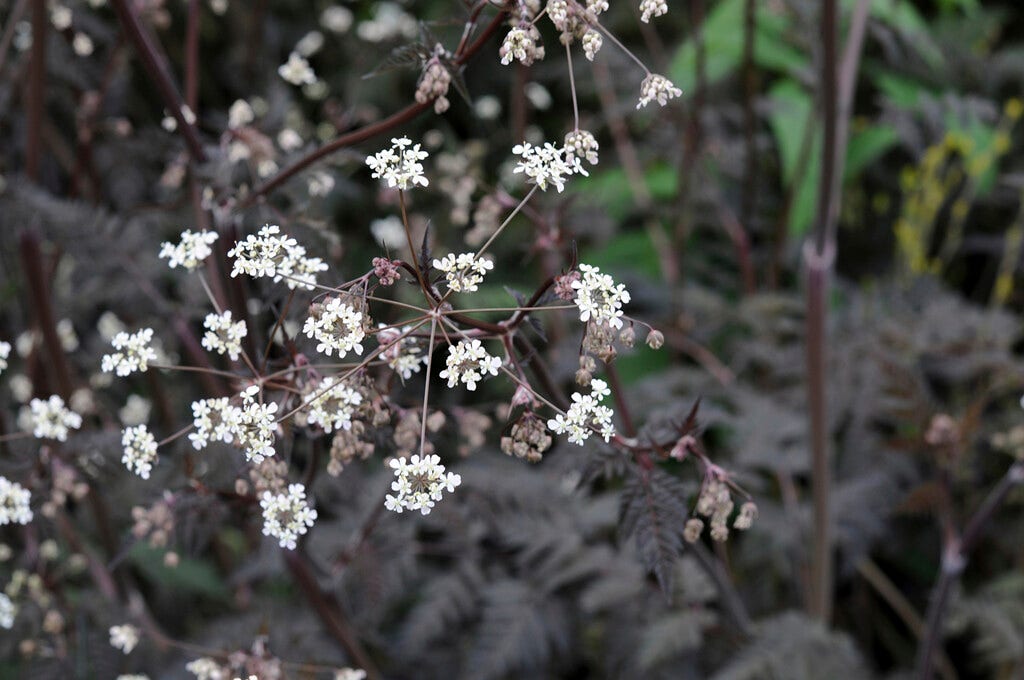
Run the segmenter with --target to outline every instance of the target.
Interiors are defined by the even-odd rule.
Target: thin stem
[[[647,76],[651,75],[651,72],[645,64],[631,51],[624,45],[607,29],[599,22],[595,22],[593,25],[603,33],[627,55],[636,63],[640,66]]]
[[[268,341],[264,352],[262,362],[263,370],[266,370],[270,352],[273,346],[274,337],[280,327],[281,328],[284,320],[289,310],[296,291],[292,289],[281,312],[276,321],[275,325],[272,329],[268,337]],[[287,333],[284,333],[285,339],[287,342]]]
[[[422,457],[426,440],[427,418],[429,395],[432,372],[432,361],[435,348],[435,335],[438,323],[438,317],[431,318],[431,333],[427,353],[427,362],[424,383],[425,381],[421,420],[420,447],[419,452]]]
[[[476,253],[475,258],[479,258],[496,239],[534,194],[538,190],[538,186],[534,185],[526,195],[504,220],[497,229]]]
[[[427,284],[420,267],[416,249],[413,242],[408,218],[403,190],[399,189],[398,194],[402,221],[411,259],[413,264],[418,282],[423,290],[427,291]]]
[[[573,65],[571,51],[571,46],[567,43],[565,46],[568,65],[569,80],[570,84],[574,116],[574,130],[578,132],[580,123],[576,87],[575,82]]]
[[[49,20],[45,0],[34,0],[32,7],[32,39],[27,98],[26,99],[26,125],[25,170],[26,176],[33,181],[38,181],[40,160],[42,148],[42,132],[45,114],[46,70],[46,36],[49,25]]]

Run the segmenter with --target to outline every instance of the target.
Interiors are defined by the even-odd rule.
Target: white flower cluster
[[[358,391],[351,388],[335,376],[327,376],[314,388],[312,397],[306,402],[308,423],[315,425],[320,425],[327,434],[335,430],[349,430],[352,426],[352,418],[356,409],[362,403],[362,394]]]
[[[211,441],[218,441],[231,444],[234,440],[234,433],[238,426],[239,418],[239,409],[235,406],[231,405],[228,397],[203,399],[192,403],[194,433],[189,434],[189,438],[196,450],[204,449]]]
[[[214,659],[210,657],[201,657],[186,664],[186,670],[194,675],[197,680],[229,680],[229,674],[228,670],[224,668]]]
[[[27,524],[32,520],[33,514],[30,508],[31,492],[16,482],[12,482],[6,477],[0,476],[0,526],[8,524]]]
[[[245,452],[246,459],[258,465],[266,458],[275,455],[275,433],[277,426],[275,415],[278,409],[277,403],[264,404],[256,401],[256,396],[259,392],[259,386],[253,384],[241,393],[242,404],[238,411],[238,420],[233,434],[238,446]]]
[[[549,185],[554,185],[558,192],[563,192],[567,177],[577,173],[587,176],[589,175],[581,165],[579,157],[575,156],[570,160],[566,157],[565,149],[557,147],[548,142],[541,146],[536,146],[526,142],[513,147],[513,153],[521,157],[513,170],[514,174],[524,173],[530,183],[536,184],[541,189],[546,191]]]
[[[115,372],[119,376],[126,376],[136,371],[145,372],[148,368],[148,362],[157,360],[157,355],[155,351],[149,344],[152,340],[154,332],[152,328],[144,328],[131,335],[123,331],[116,334],[111,341],[113,348],[118,351],[111,354],[103,355],[101,362],[101,368],[103,372]]]
[[[279,76],[291,84],[297,86],[313,84],[317,81],[316,75],[306,59],[297,52],[291,52],[287,62],[279,66],[278,71]]]
[[[478,382],[482,380],[484,375],[496,376],[502,363],[501,359],[488,354],[479,340],[474,339],[470,341],[463,340],[455,345],[449,345],[446,369],[439,374],[442,379],[447,379],[449,388],[455,387],[460,381],[471,391],[475,391]]]
[[[666,0],[641,0],[639,7],[642,14],[640,19],[645,23],[649,23],[651,16],[656,17],[664,15],[668,12],[668,6]]]
[[[440,458],[435,455],[422,456],[414,455],[407,461],[405,457],[391,460],[389,464],[397,478],[392,483],[392,489],[397,495],[386,495],[385,508],[396,513],[401,513],[405,510],[418,510],[426,516],[434,506],[436,501],[440,501],[445,490],[450,493],[462,483],[460,475],[446,472],[445,466],[440,464]]]
[[[314,290],[316,283],[316,274],[327,270],[327,265],[319,258],[306,257],[306,249],[290,237],[281,234],[279,226],[267,224],[255,235],[249,234],[245,240],[237,242],[227,256],[235,258],[231,275],[233,278],[242,272],[256,278],[263,277],[272,277],[275,283],[284,279],[290,289],[302,288],[308,290]]]
[[[4,593],[0,593],[0,628],[9,629],[13,627],[15,618],[17,613],[17,607],[8,595]]]
[[[414,373],[418,373],[422,365],[426,363],[427,359],[413,337],[402,337],[412,329],[408,325],[400,330],[396,328],[388,328],[380,323],[377,339],[383,350],[379,356],[394,371],[400,376],[403,381],[409,379]]]
[[[565,415],[559,414],[554,418],[548,420],[547,427],[557,434],[567,434],[569,442],[582,446],[589,437],[592,430],[597,430],[607,443],[615,432],[611,421],[613,414],[612,409],[599,403],[611,393],[605,381],[595,378],[591,382],[591,394],[585,395],[578,392],[572,394],[572,403]]]
[[[378,152],[372,156],[368,156],[365,162],[372,171],[371,178],[384,180],[389,188],[408,189],[410,185],[428,186],[428,181],[424,175],[422,161],[428,157],[427,152],[421,150],[420,144],[412,145],[411,140],[405,137],[391,139],[392,147]]]
[[[614,328],[622,328],[622,305],[630,301],[630,295],[623,284],[616,284],[610,275],[601,273],[599,268],[585,264],[579,264],[579,270],[582,274],[581,278],[572,282],[572,288],[576,291],[575,302],[580,311],[580,321],[587,322],[592,320],[598,323],[605,323]]]
[[[1,373],[8,368],[8,359],[12,348],[10,343],[2,341],[0,341],[0,373]]]
[[[592,133],[586,130],[575,129],[566,134],[564,142],[564,147],[566,158],[569,162],[573,162],[576,157],[586,159],[591,165],[596,165],[599,159],[598,155],[599,145],[596,139]]]
[[[70,429],[77,429],[81,427],[82,421],[81,416],[66,407],[62,398],[57,395],[52,395],[46,400],[34,399],[29,403],[28,427],[31,427],[36,438],[47,438],[59,441],[66,441]]]
[[[162,242],[159,254],[160,259],[168,258],[168,266],[173,269],[179,266],[191,271],[199,267],[206,258],[213,253],[210,246],[217,240],[218,236],[217,232],[207,231],[194,232],[190,230],[186,230],[181,233],[180,243]]]
[[[361,343],[365,336],[363,325],[363,314],[336,296],[320,308],[314,307],[313,313],[306,319],[303,329],[305,335],[318,341],[317,351],[330,356],[336,351],[340,359],[352,351],[361,356],[363,348]]]
[[[545,55],[544,47],[538,44],[541,38],[538,28],[532,23],[524,22],[517,26],[512,28],[506,36],[499,51],[502,65],[510,65],[514,59],[526,66],[532,65],[534,61],[543,59]]]
[[[641,96],[636,108],[638,109],[645,106],[652,101],[657,101],[661,106],[665,106],[670,99],[682,96],[682,90],[675,86],[672,82],[662,75],[652,73],[647,75],[641,84]]]
[[[493,261],[487,258],[477,258],[474,253],[462,253],[457,255],[448,253],[442,260],[434,259],[432,263],[434,268],[444,273],[448,287],[455,292],[476,292],[486,273],[493,268]]]
[[[220,314],[211,313],[206,316],[203,326],[207,329],[202,340],[202,346],[210,351],[214,351],[222,355],[227,353],[232,361],[237,360],[241,351],[241,339],[247,335],[247,329],[244,321],[232,322],[232,311],[228,310]]]
[[[335,671],[333,680],[364,680],[367,676],[366,671],[361,669],[343,668],[343,669]]]
[[[603,45],[603,37],[597,30],[589,29],[583,36],[581,41],[585,56],[589,61],[593,61]]]
[[[155,437],[148,430],[146,425],[142,424],[135,427],[129,427],[123,430],[122,437],[123,454],[122,463],[130,470],[143,479],[148,479],[157,455],[157,443]]]
[[[122,651],[125,654],[129,654],[139,642],[139,630],[134,626],[130,624],[122,624],[124,625],[112,626],[109,630],[110,642],[111,646]]]
[[[264,521],[263,534],[277,538],[281,547],[291,550],[295,550],[298,537],[304,534],[313,526],[317,516],[316,510],[309,508],[305,494],[305,487],[301,484],[289,484],[287,493],[275,494],[270,491],[265,491],[260,502],[262,508]]]
[[[251,105],[245,99],[238,99],[230,106],[228,114],[228,125],[229,129],[236,129],[241,128],[251,123],[255,120],[255,113]]]

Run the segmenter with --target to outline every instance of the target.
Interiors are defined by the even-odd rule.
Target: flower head
[[[336,351],[340,359],[352,350],[361,356],[363,348],[361,343],[365,336],[363,325],[363,314],[336,296],[323,305],[314,305],[312,312],[305,322],[303,330],[305,335],[318,341],[317,351],[330,356]]]
[[[420,144],[412,145],[411,139],[403,138],[392,138],[392,147],[378,152],[372,156],[366,157],[366,164],[372,171],[371,178],[383,180],[389,188],[397,188],[405,190],[411,185],[428,186],[428,181],[424,175],[422,161],[428,157],[427,152],[421,150]]]
[[[148,368],[148,362],[157,360],[157,355],[155,351],[149,344],[152,340],[154,332],[152,328],[144,328],[131,335],[123,331],[114,336],[111,343],[116,352],[103,356],[101,362],[101,368],[103,372],[115,372],[119,376],[127,376],[136,371],[145,372]]]
[[[286,493],[275,494],[270,491],[264,491],[260,504],[262,508],[264,521],[263,534],[277,538],[281,547],[291,550],[295,549],[298,537],[307,533],[309,527],[313,526],[317,516],[316,510],[309,508],[305,493],[305,487],[301,484],[290,484]]]
[[[278,75],[288,82],[293,85],[306,85],[315,83],[317,79],[315,74],[308,62],[303,56],[296,52],[291,52],[287,62],[278,67]]]
[[[246,459],[258,465],[267,457],[275,456],[275,434],[277,427],[275,415],[278,409],[277,403],[266,404],[256,401],[256,396],[259,392],[259,386],[253,384],[241,393],[242,404],[236,413],[238,417],[233,434],[238,446],[245,452]]]
[[[426,516],[434,506],[435,501],[440,501],[445,490],[450,493],[461,484],[461,478],[459,474],[447,473],[438,456],[434,455],[424,456],[414,455],[408,460],[404,457],[391,460],[389,464],[397,478],[392,483],[392,489],[396,494],[386,496],[385,505],[388,510],[399,513],[405,510],[418,510]]]
[[[535,184],[541,189],[546,191],[549,185],[554,185],[558,192],[562,192],[568,176],[577,173],[588,176],[587,172],[581,165],[578,157],[567,159],[563,148],[556,147],[547,141],[543,146],[536,146],[526,142],[513,147],[513,153],[521,157],[513,170],[514,174],[523,173],[529,182]]]
[[[345,382],[333,376],[327,376],[313,388],[313,396],[306,401],[307,417],[310,424],[320,425],[328,433],[338,429],[349,430],[352,426],[352,418],[356,409],[361,403],[363,398],[361,393],[345,384]]]
[[[29,403],[28,426],[32,428],[34,436],[38,438],[48,438],[60,441],[66,441],[70,429],[77,429],[81,427],[82,421],[81,416],[66,407],[62,398],[57,395],[52,395],[46,400],[34,399]]]
[[[17,607],[8,595],[4,593],[0,593],[0,628],[9,629],[13,627],[15,618],[17,614]]]
[[[600,403],[610,392],[605,381],[595,378],[591,382],[591,394],[587,395],[577,392],[572,395],[572,404],[565,414],[559,414],[554,418],[548,420],[547,427],[558,434],[567,434],[569,442],[582,446],[593,430],[598,431],[607,443],[614,434],[614,428],[611,422],[613,411]]]
[[[109,629],[110,641],[111,646],[124,652],[124,654],[129,654],[139,642],[139,632],[137,628],[130,624],[122,624],[124,625],[113,626]]]
[[[449,254],[440,260],[434,259],[432,263],[434,268],[442,271],[445,275],[448,287],[455,292],[475,292],[488,271],[494,268],[493,261],[487,258],[477,258],[474,253],[463,253],[458,255]]]
[[[228,252],[228,256],[234,258],[234,262],[231,276],[235,277],[242,272],[253,277],[273,277],[278,275],[278,267],[286,258],[289,249],[297,246],[297,242],[292,238],[280,235],[280,226],[267,224],[255,235],[249,234],[245,240],[236,242],[233,248]]]
[[[9,358],[11,350],[11,346],[9,342],[0,341],[0,374],[8,367],[7,359]]]
[[[209,231],[192,232],[191,230],[186,230],[181,233],[180,243],[162,242],[159,258],[168,260],[168,266],[173,269],[179,266],[191,271],[199,267],[206,258],[213,253],[211,246],[218,238],[217,232]]]
[[[564,147],[567,161],[572,162],[576,158],[583,158],[593,165],[598,163],[598,155],[599,145],[593,134],[588,131],[576,129],[568,133],[565,138]]]
[[[123,430],[122,437],[123,454],[122,463],[130,470],[143,479],[148,479],[154,462],[157,456],[157,443],[153,434],[149,432],[145,423],[134,427],[130,427]]]
[[[533,23],[524,22],[517,26],[512,28],[506,36],[500,49],[501,63],[505,65],[511,64],[513,60],[517,60],[526,66],[532,65],[535,60],[543,59],[545,55],[544,47],[539,44],[541,37],[539,30]]]
[[[426,363],[427,359],[415,339],[406,335],[413,329],[409,326],[405,326],[400,330],[396,328],[389,328],[381,324],[377,334],[377,339],[383,349],[380,356],[388,365],[391,369],[397,373],[403,381],[409,379],[413,373],[418,373],[422,365]]]
[[[463,340],[455,345],[449,345],[446,369],[440,372],[440,377],[448,380],[448,388],[454,387],[460,382],[466,385],[468,390],[475,391],[477,384],[487,373],[495,377],[502,362],[500,358],[489,355],[483,347],[479,340],[474,339],[470,341]]]
[[[221,355],[228,354],[233,361],[238,359],[241,349],[241,339],[247,335],[247,329],[244,321],[232,322],[232,311],[228,310],[220,314],[214,313],[208,314],[204,322],[204,327],[207,329],[202,340],[202,346],[210,351],[214,351]]]
[[[641,96],[636,108],[638,109],[645,106],[652,101],[657,101],[661,106],[665,106],[670,99],[682,96],[682,90],[675,86],[672,82],[662,75],[656,74],[648,74],[641,84]]]
[[[192,403],[193,421],[194,431],[188,435],[195,449],[199,450],[205,448],[210,441],[218,441],[226,443],[232,443],[241,415],[238,407],[231,405],[228,397],[203,399]]]
[[[0,476],[0,526],[8,524],[27,524],[32,520],[33,514],[30,508],[31,492],[16,482],[12,482],[6,477]]]
[[[641,20],[645,23],[649,23],[650,18],[665,15],[668,11],[668,6],[666,0],[641,0],[639,7],[641,12]]]
[[[592,320],[598,323],[606,323],[614,328],[622,328],[622,305],[630,301],[630,295],[623,284],[616,284],[611,276],[600,272],[600,268],[581,263],[578,268],[582,274],[581,278],[572,282],[571,286],[576,292],[575,302],[580,311],[580,320],[584,322]]]

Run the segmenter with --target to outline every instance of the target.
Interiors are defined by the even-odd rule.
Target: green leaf
[[[894,127],[887,125],[873,125],[849,137],[844,173],[844,181],[849,181],[862,173],[864,169],[883,155],[890,149],[897,144],[899,137]]]
[[[944,62],[941,51],[931,37],[929,26],[925,19],[912,4],[901,0],[871,0],[870,15],[874,20],[887,25],[903,34],[927,63],[931,67],[937,69],[942,67]],[[844,9],[851,10],[857,0],[843,0]]]
[[[635,202],[630,184],[623,168],[617,167],[613,169],[593,173],[589,176],[574,180],[574,186],[577,191],[587,194],[591,200],[599,202],[615,220],[623,220],[635,206]],[[674,198],[678,182],[677,171],[667,164],[660,163],[652,166],[645,174],[646,187],[656,201]]]
[[[646,232],[638,231],[631,231],[619,235],[598,248],[588,249],[582,253],[580,260],[609,272],[621,271],[627,269],[645,274],[652,278],[657,278],[661,275],[658,254]]]
[[[873,75],[874,82],[884,95],[895,105],[902,108],[915,108],[919,103],[923,94],[927,94],[931,92],[929,88],[919,82],[909,78],[885,72],[879,72]]]
[[[716,5],[705,21],[703,27],[706,82],[713,83],[729,75],[741,65],[744,48],[744,0],[725,0]],[[760,68],[785,73],[808,69],[810,60],[807,55],[791,46],[785,37],[792,24],[786,12],[774,10],[765,3],[759,3],[756,15],[754,53],[754,61]],[[674,56],[669,69],[669,77],[687,96],[696,88],[697,46],[692,39],[682,45]]]
[[[811,96],[792,80],[785,80],[775,85],[769,93],[773,104],[769,122],[775,136],[780,156],[784,186],[789,190],[796,184],[790,214],[790,234],[800,237],[807,232],[813,220],[818,185],[820,180],[821,132],[814,130],[810,151],[802,174],[798,173],[807,127],[813,123],[812,108],[813,104]]]
[[[147,578],[169,591],[203,596],[216,599],[226,599],[229,595],[226,585],[212,565],[206,561],[180,556],[177,567],[169,567],[163,562],[167,550],[155,548],[144,542],[137,542],[129,551],[128,558]]]

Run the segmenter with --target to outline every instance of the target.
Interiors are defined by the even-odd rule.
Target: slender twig
[[[820,100],[824,125],[824,134],[816,229],[811,243],[806,244],[804,255],[807,266],[806,352],[807,384],[812,480],[813,527],[811,553],[811,599],[807,604],[809,614],[826,623],[831,618],[833,570],[830,509],[831,475],[829,460],[829,437],[826,400],[826,304],[829,277],[834,257],[833,227],[830,209],[834,184],[836,149],[837,88],[836,52],[838,13],[837,0],[823,0],[821,7],[821,85]]]
[[[42,142],[42,134],[45,112],[46,72],[46,42],[49,20],[45,0],[34,0],[32,7],[32,41],[26,104],[26,124],[25,173],[31,181],[38,181]]]
[[[190,154],[195,161],[204,162],[206,158],[198,133],[193,122],[185,116],[185,103],[174,83],[166,57],[156,41],[142,22],[133,3],[129,0],[111,0],[123,28],[159,93],[169,114],[174,117]]]
[[[378,122],[352,131],[341,136],[308,154],[280,172],[269,180],[256,187],[241,207],[247,207],[277,188],[290,178],[319,160],[338,151],[385,133],[415,118],[432,107],[432,101],[423,103],[414,103]],[[467,44],[463,52],[456,56],[455,61],[457,65],[464,65],[479,51],[502,26],[506,13],[503,9],[472,43]]]

